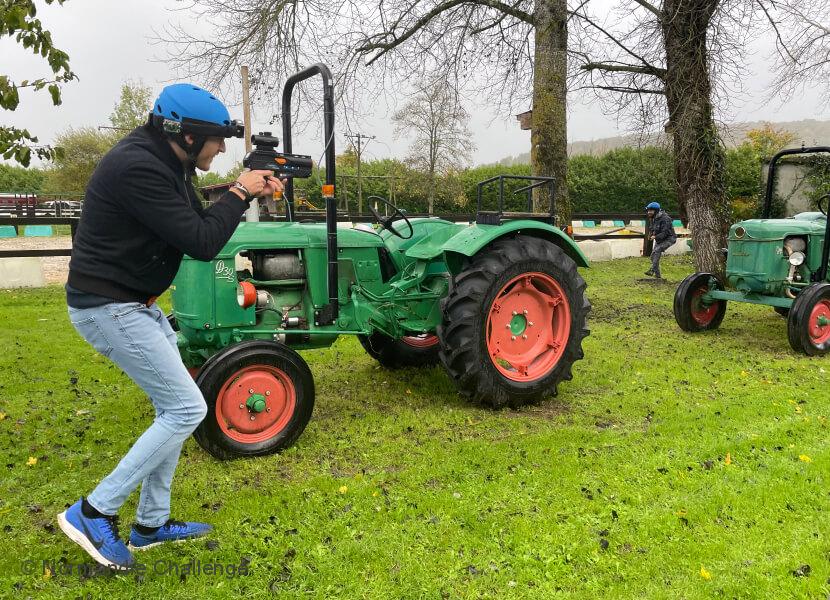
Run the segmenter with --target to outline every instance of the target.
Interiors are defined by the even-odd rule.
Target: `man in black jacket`
[[[654,246],[652,250],[651,257],[652,267],[644,273],[649,276],[653,276],[657,279],[661,279],[660,265],[660,261],[662,254],[676,243],[677,238],[671,217],[661,208],[659,203],[655,202],[651,202],[646,207],[648,216],[651,221],[651,239],[654,240]]]
[[[225,137],[243,137],[243,128],[230,119],[226,107],[207,91],[189,84],[167,86],[156,101],[147,124],[134,130],[102,158],[87,187],[82,215],[74,243],[66,292],[69,316],[74,328],[99,352],[114,362],[150,397],[157,417],[113,470],[87,497],[83,497],[57,517],[62,530],[101,564],[124,569],[134,564],[130,549],[144,549],[166,541],[177,541],[202,536],[212,529],[208,524],[170,520],[170,488],[182,445],[206,415],[203,396],[180,359],[175,334],[155,301],[170,285],[185,253],[199,260],[212,260],[227,242],[252,199],[283,189],[271,171],[242,172],[232,188],[208,209],[203,209],[190,180],[195,168],[207,171],[214,157],[225,150]],[[129,536],[129,549],[118,533],[117,512],[132,491],[141,485],[136,521]]]

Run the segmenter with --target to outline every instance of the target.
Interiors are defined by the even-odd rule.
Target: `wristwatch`
[[[234,181],[234,182],[231,188],[235,188],[239,190],[244,194],[245,198],[244,197],[245,202],[249,203],[256,197],[251,194],[245,186],[238,181]]]

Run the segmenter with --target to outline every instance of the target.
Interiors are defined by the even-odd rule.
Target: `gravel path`
[[[33,237],[0,238],[0,250],[7,250],[58,249],[71,248],[71,236]],[[41,261],[45,280],[47,284],[62,284],[66,282],[68,273],[69,256],[59,256],[57,257],[41,257]]]

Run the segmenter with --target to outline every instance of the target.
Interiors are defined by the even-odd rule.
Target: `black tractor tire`
[[[271,454],[289,447],[296,441],[310,420],[314,408],[315,392],[313,377],[306,363],[298,353],[284,345],[276,342],[253,340],[229,346],[211,357],[202,367],[196,377],[196,382],[203,394],[208,408],[208,414],[193,434],[201,447],[214,457],[222,460]],[[246,398],[256,393],[265,400],[266,408],[257,412],[249,408]]]
[[[781,307],[776,306],[772,308],[775,310],[774,311],[779,315],[785,318],[787,318],[790,312],[790,308],[785,307]]]
[[[509,407],[515,408],[536,402],[548,395],[556,395],[559,382],[572,379],[572,364],[583,357],[582,342],[589,333],[587,318],[591,306],[585,294],[586,284],[578,272],[576,264],[560,247],[543,239],[522,235],[498,239],[475,255],[458,275],[452,279],[448,295],[441,302],[443,321],[437,330],[441,346],[440,359],[459,392],[473,402],[494,408]],[[509,306],[522,307],[516,302],[526,302],[531,311],[511,311]],[[503,348],[512,353],[513,362],[504,359]],[[531,319],[535,313],[538,321],[535,327]],[[515,333],[510,327],[519,319]]]
[[[439,340],[434,334],[426,334],[418,336],[409,336],[399,339],[392,338],[379,332],[375,332],[368,336],[361,335],[357,337],[368,354],[386,368],[395,369],[406,367],[428,367],[438,364]]]
[[[710,279],[714,277],[718,283],[719,289],[724,289],[723,284],[717,276],[709,273],[695,273],[685,278],[678,286],[675,293],[673,307],[674,316],[679,327],[683,330],[689,332],[697,332],[715,329],[719,327],[726,313],[727,304],[726,300],[718,300],[706,308],[698,298],[708,291]]]
[[[794,350],[811,356],[823,355],[830,351],[830,297],[830,283],[817,283],[807,287],[800,292],[792,305],[788,319],[788,339],[791,346]]]

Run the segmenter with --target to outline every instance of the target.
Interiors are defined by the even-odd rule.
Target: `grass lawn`
[[[55,516],[111,470],[152,418],[151,404],[125,376],[83,342],[67,321],[61,287],[29,291],[0,291],[0,527],[0,597],[73,598],[339,597],[356,598],[733,598],[825,598],[830,590],[830,450],[827,446],[830,360],[796,355],[786,341],[786,322],[767,307],[731,304],[720,331],[692,336],[678,330],[671,309],[674,286],[635,283],[647,266],[641,258],[600,264],[584,271],[593,308],[584,359],[556,398],[519,411],[492,412],[465,404],[441,369],[389,371],[379,368],[352,338],[343,338],[330,349],[303,353],[316,378],[317,398],[313,419],[296,446],[278,456],[218,463],[188,439],[174,484],[174,517],[212,522],[217,530],[206,540],[152,549],[136,556],[148,568],[145,574],[84,577],[57,568],[89,560],[57,527]],[[247,576],[183,574],[188,561],[246,566]],[[676,283],[694,269],[688,257],[665,259],[664,275]],[[134,513],[137,492],[122,511],[124,534]],[[157,573],[178,566],[179,574]]]

